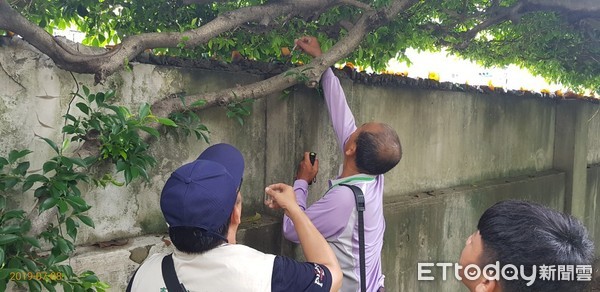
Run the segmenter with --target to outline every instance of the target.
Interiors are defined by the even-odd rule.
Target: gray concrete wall
[[[590,109],[588,113],[589,118],[586,121],[588,124],[587,154],[587,164],[595,164],[600,163],[600,111],[598,111],[598,106],[589,105]]]
[[[582,219],[584,223],[588,228],[596,244],[596,248],[597,254],[600,254],[600,165],[598,164],[588,166],[587,175],[587,186],[586,203],[585,214]]]
[[[418,260],[456,261],[465,239],[473,230],[480,214],[493,203],[504,198],[532,199],[563,211],[574,199],[564,190],[574,182],[579,188],[570,187],[570,193],[585,191],[583,205],[589,208],[582,215],[588,227],[596,231],[597,181],[599,177],[596,167],[585,172],[586,163],[596,163],[600,158],[600,122],[591,115],[599,108],[596,104],[577,102],[591,116],[569,126],[586,125],[584,143],[574,151],[556,150],[571,147],[557,129],[559,104],[547,99],[501,95],[369,86],[342,79],[342,84],[358,124],[374,120],[387,122],[399,132],[405,156],[397,167],[386,175],[385,203],[387,226],[384,248],[384,273],[390,291],[459,291],[458,282],[417,283],[415,273]],[[290,247],[281,238],[278,212],[267,211],[262,204],[264,186],[274,182],[291,183],[303,151],[316,151],[320,162],[318,181],[310,189],[309,203],[318,199],[327,189],[327,179],[336,176],[341,159],[322,97],[314,90],[297,85],[286,98],[276,94],[254,103],[252,116],[242,125],[226,117],[224,108],[212,108],[199,113],[211,132],[211,141],[232,143],[240,148],[246,159],[246,171],[242,191],[244,199],[244,219],[260,214],[262,219],[245,223],[240,233],[240,241],[265,251],[290,253]],[[71,264],[80,269],[94,269],[119,292],[134,267],[149,253],[168,248],[162,240],[166,227],[157,202],[163,184],[175,168],[194,159],[208,145],[193,138],[166,136],[152,144],[151,151],[159,163],[150,173],[150,182],[138,181],[125,188],[109,187],[103,190],[84,185],[81,190],[92,208],[89,213],[96,223],[96,229],[81,228],[78,238],[79,249]],[[32,149],[32,169],[37,169],[52,155],[51,149],[35,135],[59,141],[62,119],[77,85],[70,74],[55,67],[46,56],[10,47],[0,47],[0,154],[5,155],[12,149]],[[119,103],[135,109],[143,102],[151,103],[173,92],[200,93],[260,80],[263,76],[184,68],[164,67],[133,63],[133,71],[124,71],[109,78],[104,85],[94,86],[92,76],[75,74],[76,81],[90,87],[92,91],[116,89]],[[129,238],[123,246],[100,248],[92,244],[120,238]],[[33,198],[19,201],[26,209],[33,205]],[[584,163],[565,163],[576,158]],[[581,188],[581,179],[588,184]]]
[[[484,181],[478,183],[441,189],[428,193],[417,193],[386,198],[385,216],[387,225],[384,243],[383,268],[386,274],[386,285],[393,291],[465,291],[461,283],[452,276],[443,282],[441,269],[433,269],[434,281],[418,281],[418,263],[457,263],[467,237],[477,230],[477,222],[483,212],[497,201],[509,199],[523,199],[540,203],[559,210],[563,208],[564,189],[564,174],[556,171],[546,171],[531,175]]]

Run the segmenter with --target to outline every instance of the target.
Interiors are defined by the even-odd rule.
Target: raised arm
[[[352,133],[357,129],[353,115],[347,103],[345,95],[338,78],[334,75],[332,70],[328,68],[322,75],[321,81],[327,106],[341,151],[343,152],[345,142]],[[314,57],[318,57],[322,54],[320,45],[315,37],[306,36],[296,40],[296,45],[306,53]]]
[[[331,291],[337,291],[341,286],[342,272],[334,252],[321,234],[315,227],[311,221],[296,202],[292,187],[284,184],[274,184],[265,189],[266,193],[273,199],[265,203],[271,208],[280,208],[284,209],[286,215],[294,223],[295,229],[301,244],[304,255],[307,261],[324,265],[328,268],[332,276],[332,284]]]

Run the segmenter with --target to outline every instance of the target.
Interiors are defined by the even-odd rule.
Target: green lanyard
[[[342,184],[346,184],[350,182],[360,181],[365,182],[375,181],[375,177],[352,177],[337,183],[333,185],[328,189],[326,193],[336,186]]]

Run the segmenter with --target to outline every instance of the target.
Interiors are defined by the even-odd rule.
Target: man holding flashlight
[[[330,181],[330,188],[322,198],[307,208],[308,185],[316,176],[318,169],[318,159],[312,164],[307,151],[298,168],[294,189],[298,203],[316,227],[326,239],[336,254],[344,275],[342,291],[360,291],[362,286],[368,291],[383,291],[384,278],[381,267],[381,254],[385,224],[383,213],[383,198],[384,174],[398,164],[402,155],[400,142],[395,130],[387,124],[372,122],[356,127],[354,117],[346,101],[345,95],[337,79],[331,69],[327,69],[322,76],[321,81],[327,106],[341,151],[344,158],[341,172],[337,178]],[[341,184],[353,185],[360,188],[365,198],[364,224],[365,272],[366,276],[363,283],[360,276],[360,266],[357,211],[353,190]],[[296,46],[313,57],[319,57],[322,53],[319,43],[315,37],[305,36],[295,42]],[[294,229],[294,224],[290,218],[285,215],[283,230],[285,238],[297,243],[299,239]]]

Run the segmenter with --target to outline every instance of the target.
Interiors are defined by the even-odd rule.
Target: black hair
[[[178,226],[178,227],[169,227],[169,235],[172,242],[176,248],[180,251],[191,254],[199,254],[217,247],[226,242],[221,238],[211,235],[204,230],[198,227]],[[230,222],[230,218],[228,218],[226,223],[216,230],[216,232],[226,238]]]
[[[360,172],[373,175],[378,175],[386,173],[398,164],[402,156],[402,151],[399,137],[393,128],[386,124],[381,124],[381,130],[371,132],[365,131],[360,132],[356,139],[356,165]]]
[[[514,265],[518,268],[524,266],[525,275],[532,275],[533,266],[536,266],[536,281],[530,286],[526,285],[527,281],[519,277],[519,280],[505,280],[500,277],[500,285],[503,292],[542,291],[553,291],[568,292],[583,291],[589,282],[557,280],[557,271],[553,281],[540,279],[540,266],[545,265],[549,266],[554,265],[556,270],[559,265],[573,265],[573,274],[575,276],[577,265],[591,265],[594,257],[594,245],[582,223],[573,217],[538,204],[524,201],[510,200],[499,202],[485,211],[478,223],[478,228],[483,242],[483,252],[480,265],[484,266],[498,261],[501,267],[508,264]]]

